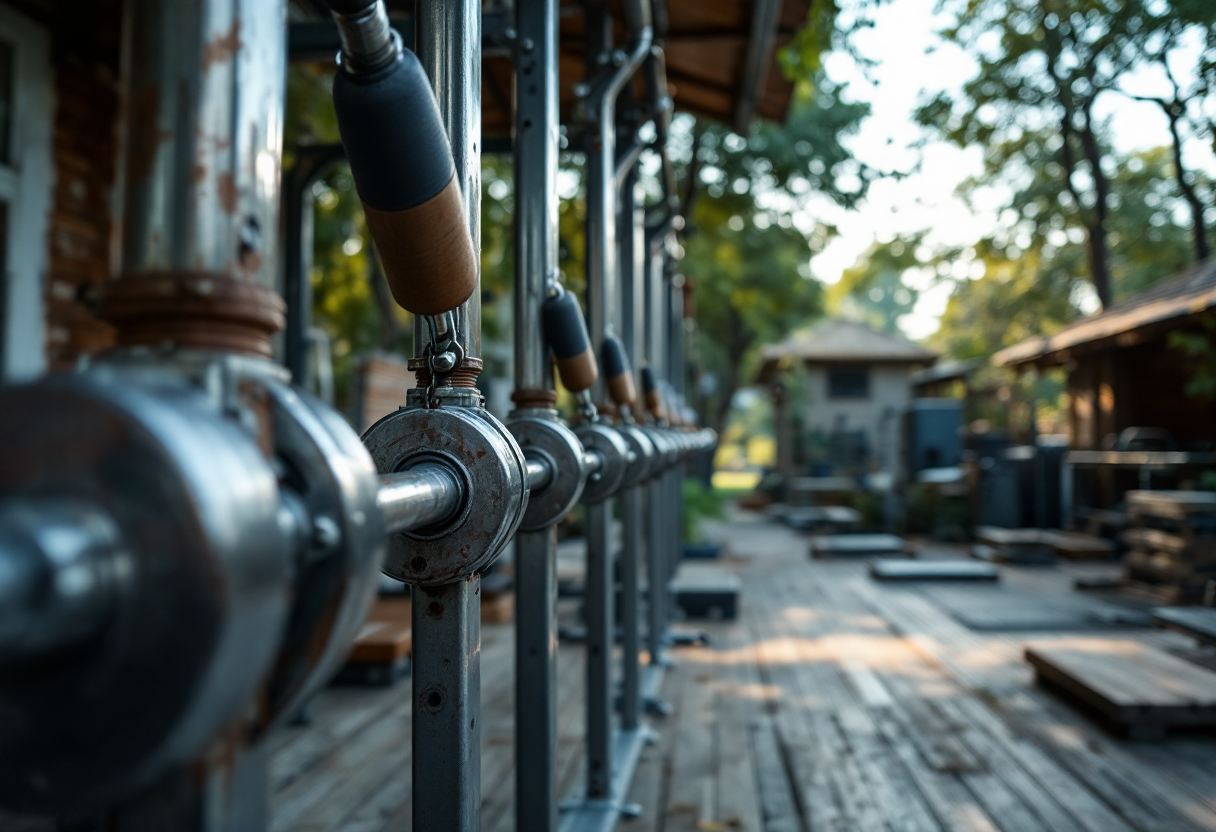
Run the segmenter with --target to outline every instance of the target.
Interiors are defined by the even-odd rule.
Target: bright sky
[[[873,14],[875,28],[859,33],[856,42],[862,54],[880,63],[869,72],[872,84],[847,55],[830,55],[825,69],[836,83],[848,83],[853,98],[871,102],[872,113],[848,144],[861,160],[882,170],[911,169],[919,156],[909,147],[923,137],[912,116],[923,91],[953,87],[975,74],[974,62],[959,49],[942,43],[935,33],[949,19],[934,14],[935,0],[893,0]],[[988,193],[972,210],[954,192],[964,179],[979,172],[982,158],[978,147],[964,151],[941,142],[930,142],[924,149],[921,171],[901,181],[881,180],[872,186],[867,202],[855,211],[845,211],[822,199],[811,205],[817,219],[837,225],[842,234],[811,262],[814,276],[834,284],[876,238],[889,241],[894,235],[930,229],[930,245],[968,245],[997,227],[1002,194]],[[1110,95],[1099,100],[1101,114],[1110,117],[1117,147],[1125,152],[1168,144],[1168,123],[1156,105]],[[938,284],[922,294],[913,314],[900,321],[906,335],[919,339],[935,332],[949,292],[949,284]],[[1127,89],[1138,94],[1160,94],[1167,90],[1164,74],[1142,73],[1128,80]],[[1194,145],[1188,154],[1190,165],[1210,166],[1211,152]],[[1186,70],[1194,66],[1194,54],[1174,68],[1181,82],[1191,77]],[[919,283],[915,275],[906,275],[907,283]]]

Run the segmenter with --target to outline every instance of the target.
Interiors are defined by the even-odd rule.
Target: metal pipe
[[[640,572],[644,549],[644,519],[643,486],[639,484],[626,490],[622,497],[621,601],[622,607],[620,616],[622,633],[621,729],[630,730],[639,728],[641,717],[640,632],[640,613],[641,597]],[[638,172],[635,164],[626,174],[622,190],[619,220],[623,229],[620,235],[620,285],[621,293],[620,326],[621,339],[633,368],[640,367],[644,340],[644,214],[638,192]]]
[[[479,575],[475,574],[454,584],[412,587],[412,623],[414,635],[411,672],[413,681],[412,738],[413,829],[419,832],[475,832],[480,829],[480,729],[480,616]]]
[[[515,60],[516,95],[515,182],[515,333],[514,378],[516,391],[554,391],[553,365],[542,333],[542,306],[558,276],[558,223],[557,174],[559,149],[558,0],[515,0],[516,55]],[[516,829],[537,832],[555,832],[558,825],[557,765],[558,705],[556,662],[558,638],[557,605],[556,526],[538,531],[522,532],[516,536],[516,734],[528,740],[516,743]]]
[[[551,466],[546,460],[538,458],[527,459],[526,464],[527,473],[530,489],[534,491],[539,491],[548,485],[552,480],[554,473]]]
[[[603,469],[604,460],[599,452],[589,451],[584,454],[584,459],[587,470],[589,476],[596,474]]]
[[[403,472],[382,476],[376,505],[382,510],[387,531],[391,533],[409,531],[436,525],[450,518],[458,512],[466,497],[460,478],[448,467],[439,463],[424,463]]]
[[[371,74],[389,65],[397,56],[398,47],[394,42],[397,36],[390,25],[386,6],[382,0],[374,0],[368,3],[328,2],[339,34],[343,67],[352,74]]]
[[[412,677],[413,705],[413,829],[417,832],[474,832],[480,828],[480,576],[475,573],[457,584],[412,587],[414,639]],[[421,0],[417,3],[416,54],[435,92],[441,117],[451,145],[456,178],[461,188],[476,261],[480,257],[481,142],[481,0]],[[457,312],[459,339],[466,359],[480,359],[481,302],[479,268],[472,294]],[[429,326],[415,326],[415,356],[424,357],[430,337]]]
[[[442,121],[450,141],[457,179],[461,186],[475,257],[480,258],[481,165],[481,5],[479,0],[419,0],[417,7],[416,53],[436,94]],[[460,341],[466,358],[481,358],[481,297],[479,272],[472,295],[460,308]],[[415,356],[423,357],[431,335],[426,326],[414,326]]]
[[[587,166],[587,236],[586,255],[589,328],[593,344],[598,348],[611,329],[611,322],[617,307],[616,286],[616,190],[615,109],[618,95],[648,54],[652,38],[647,0],[632,0],[624,4],[626,20],[630,27],[631,40],[626,53],[607,54],[611,29],[602,28],[598,44],[593,37],[587,38],[592,50],[603,49],[599,54],[587,54],[591,72],[599,71],[601,58],[606,63],[620,62],[615,69],[599,79],[591,91],[588,104],[596,121],[595,129],[588,129]],[[588,28],[604,27],[605,7],[601,2],[587,4]],[[596,388],[597,396],[603,397],[605,383],[602,378]]]

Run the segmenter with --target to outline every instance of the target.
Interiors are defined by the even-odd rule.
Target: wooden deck
[[[1216,736],[1206,733],[1141,744],[1114,738],[1058,697],[1033,685],[1033,671],[1022,659],[1022,646],[1077,634],[971,632],[954,621],[916,587],[872,583],[863,562],[811,561],[804,538],[784,528],[742,514],[712,530],[731,547],[727,563],[744,581],[740,621],[710,625],[711,646],[680,649],[663,688],[676,712],[658,725],[662,739],[644,755],[631,797],[645,807],[642,817],[621,824],[623,832],[766,830],[770,832],[928,832],[932,830],[1138,832],[1216,831]],[[273,766],[275,832],[394,832],[410,828],[408,681],[392,690],[330,689],[319,699],[312,728],[290,730],[279,738]],[[485,627],[483,649],[483,830],[513,830],[512,631],[509,625]],[[579,647],[563,646],[560,658],[561,792],[575,789],[581,776],[582,666]],[[1007,584],[1047,593],[1067,593],[1069,567],[1054,570],[1004,569]],[[1182,653],[1195,650],[1194,642],[1174,633],[1139,628],[1116,637]]]

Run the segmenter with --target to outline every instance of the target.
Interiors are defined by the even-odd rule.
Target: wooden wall
[[[1182,450],[1202,450],[1216,441],[1216,402],[1200,400],[1187,396],[1185,390],[1190,374],[1183,355],[1160,340],[1133,346],[1114,347],[1079,357],[1069,379],[1072,447],[1079,449],[1101,449],[1107,437],[1130,427],[1153,427],[1167,430]]]

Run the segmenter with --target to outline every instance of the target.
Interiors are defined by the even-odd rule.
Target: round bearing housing
[[[627,488],[638,484],[649,478],[656,468],[657,458],[656,448],[644,430],[638,425],[625,423],[616,426],[633,456],[633,461],[628,463],[621,488]]]
[[[513,413],[506,425],[519,444],[526,458],[538,457],[546,461],[552,473],[549,483],[543,489],[531,491],[520,528],[526,532],[544,529],[559,521],[575,507],[582,495],[587,476],[583,445],[573,431],[557,418],[556,411],[546,410],[521,410]]]
[[[53,654],[0,673],[0,804],[21,811],[87,812],[129,797],[167,770],[194,762],[218,733],[247,719],[288,621],[292,563],[289,539],[280,522],[280,493],[274,467],[254,437],[201,390],[183,381],[144,386],[108,384],[86,374],[0,391],[0,499],[68,498],[93,506],[111,519],[122,547],[114,559],[116,580],[108,619],[92,638],[66,653]]]
[[[464,498],[454,517],[434,527],[391,535],[382,567],[383,573],[406,583],[426,586],[449,584],[482,570],[497,557],[520,525],[529,498],[525,458],[516,441],[502,424],[481,407],[443,406],[431,408],[407,407],[388,415],[370,427],[362,439],[381,474],[401,472],[421,463],[439,463],[448,467],[463,485]]]
[[[285,384],[268,383],[275,454],[285,486],[302,502],[309,525],[302,551],[298,553],[292,587],[292,614],[266,687],[263,729],[294,713],[301,701],[328,679],[346,657],[351,642],[366,618],[374,599],[387,539],[380,511],[375,505],[380,481],[374,464],[356,432],[331,407]]]
[[[586,451],[598,454],[601,459],[601,467],[589,476],[581,500],[586,504],[594,504],[604,501],[615,494],[623,482],[628,464],[629,449],[625,440],[615,428],[596,420],[579,423],[573,430]]]

